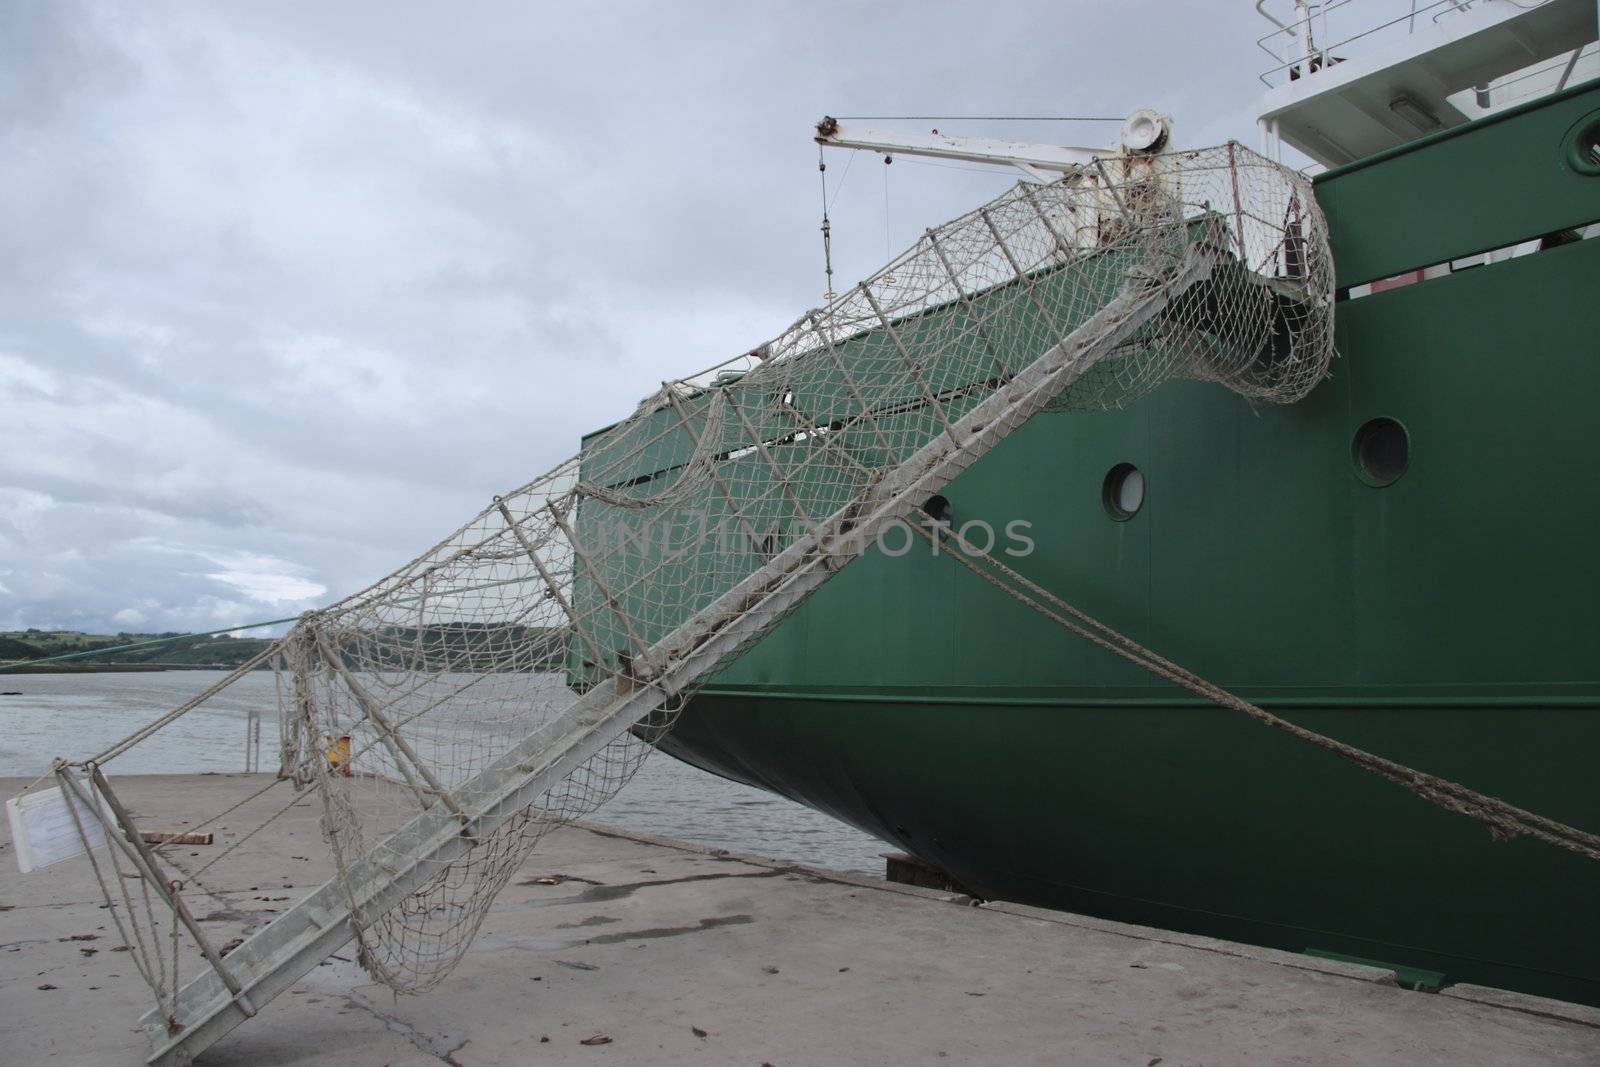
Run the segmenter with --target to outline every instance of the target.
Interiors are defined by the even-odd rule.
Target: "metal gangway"
[[[187,1063],[353,939],[368,972],[401,992],[421,992],[450,973],[504,881],[550,827],[590,811],[621,787],[696,689],[870,547],[890,525],[921,518],[923,504],[1040,412],[1121,406],[1174,376],[1211,380],[1258,400],[1293,402],[1325,375],[1332,348],[1333,282],[1324,229],[1306,180],[1234,144],[1192,152],[1165,151],[1165,136],[1142,150],[1061,163],[1052,180],[1024,182],[979,209],[929,232],[880,272],[743,357],[662,385],[628,419],[589,436],[577,456],[492,503],[446,539],[371,588],[305,617],[262,657],[279,673],[284,781],[318,796],[337,875],[226,954],[212,947],[101,771],[120,750],[55,770],[61,788],[77,799],[85,847],[98,847],[160,899],[168,935],[192,938],[207,967],[179,989],[149,977],[157,1004],[143,1019],[157,1065]],[[128,742],[148,741],[197,701],[158,720]],[[108,891],[118,921],[136,917]]]

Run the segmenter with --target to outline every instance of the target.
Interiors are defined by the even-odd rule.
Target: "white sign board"
[[[91,848],[99,848],[105,845],[104,828],[99,818],[79,800],[64,793],[60,786],[24,794],[6,801],[6,809],[20,870],[24,873],[84,854],[85,836]],[[83,835],[79,833],[78,822],[82,825]],[[78,821],[72,816],[75,808]]]

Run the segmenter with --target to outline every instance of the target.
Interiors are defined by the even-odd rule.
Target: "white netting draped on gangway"
[[[1333,276],[1324,224],[1307,180],[1232,143],[1218,148],[1096,163],[1051,184],[1020,184],[981,208],[935,229],[871,278],[748,354],[653,391],[628,418],[585,439],[577,455],[491,504],[441,543],[369,589],[307,616],[276,646],[287,776],[319,793],[342,896],[367,969],[396,990],[418,992],[443,978],[466,948],[494,896],[548,828],[592,811],[623,786],[697,686],[764,633],[891,522],[901,519],[1037,411],[1116,408],[1174,377],[1214,381],[1257,401],[1294,402],[1325,376],[1333,349]],[[241,971],[268,966],[269,950],[247,942],[237,955]]]
[[[369,852],[387,807],[407,815],[471,778],[589,689],[620,674],[641,686],[667,671],[677,651],[661,642],[716,600],[860,502],[900,463],[941,438],[980,403],[1110,304],[1130,282],[1157,287],[1197,249],[1210,270],[1050,400],[1068,409],[1117,407],[1173,376],[1215,380],[1255,399],[1292,402],[1324,375],[1332,349],[1332,275],[1322,223],[1306,181],[1259,157],[1229,146],[1098,169],[1049,185],[1020,184],[988,205],[934,230],[869,280],[752,353],[693,378],[665,384],[624,421],[587,439],[579,455],[494,503],[437,547],[367,591],[309,617],[285,642],[285,666],[296,700],[285,709],[290,760],[327,797],[329,838],[341,857]],[[400,989],[424,989],[453,964],[493,895],[545,827],[595,809],[625,782],[686,695],[678,686],[640,727],[616,738],[504,829],[449,865],[397,910],[360,917],[367,962],[375,974]],[[325,751],[349,737],[349,776]]]

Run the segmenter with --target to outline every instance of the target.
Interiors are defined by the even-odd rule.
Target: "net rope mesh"
[[[853,557],[821,536],[871,535],[867,503],[885,498],[905,505],[940,482],[905,483],[901,497],[883,496],[899,468],[935,449],[977,451],[979,404],[1016,385],[1041,357],[1115,338],[1050,379],[1048,407],[1059,411],[1122,407],[1173,377],[1214,381],[1257,402],[1297,401],[1326,374],[1333,349],[1333,277],[1324,224],[1306,179],[1234,144],[1143,159],[1109,159],[1050,184],[1021,183],[984,206],[933,230],[865,282],[748,354],[659,388],[626,419],[585,438],[577,455],[492,503],[438,545],[367,590],[306,616],[277,646],[285,772],[320,794],[324,826],[370,973],[400,992],[422,992],[443,978],[464,953],[494,897],[548,829],[592,812],[625,785],[697,686],[775,625],[796,602],[765,596],[783,576],[821,552],[834,570]],[[423,811],[459,807],[463,826],[472,820],[473,782],[545,735],[556,746],[574,707],[626,709],[631,726],[510,816],[476,828],[467,851],[434,861],[396,830]],[[420,862],[427,876],[398,907],[369,908],[371,872],[413,873]],[[734,642],[714,647],[709,637],[736,615],[745,625]],[[1116,308],[1159,308],[1136,322]]]

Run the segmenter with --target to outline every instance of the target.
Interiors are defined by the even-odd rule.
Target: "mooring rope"
[[[910,526],[931,543],[936,536],[952,538],[963,551],[944,553],[996,588],[1076,635],[1176,685],[1332,753],[1405,788],[1434,805],[1482,822],[1498,840],[1525,835],[1600,861],[1600,835],[1533,813],[1455,782],[1382,757],[1284,719],[1196,675],[1077,608],[968,541],[954,528],[937,535],[916,522]],[[993,570],[986,570],[974,560],[982,560]]]

